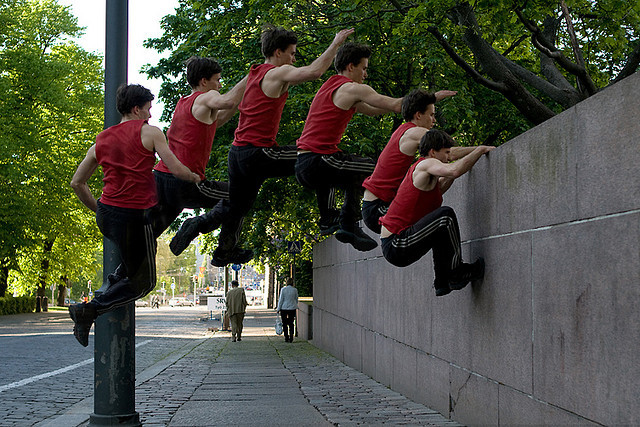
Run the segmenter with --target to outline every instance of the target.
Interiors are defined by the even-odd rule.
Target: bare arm
[[[421,139],[428,129],[421,127],[417,126],[407,130],[404,134],[400,139],[399,144],[399,148],[402,153],[409,156],[414,156],[418,150]]]
[[[346,83],[336,90],[334,97],[334,104],[340,108],[347,110],[355,106],[357,112],[370,115],[377,115],[392,112],[401,112],[402,98],[394,98],[379,94],[374,89],[367,85],[353,82],[354,83]]]
[[[78,167],[71,181],[71,186],[81,202],[90,209],[95,212],[97,209],[97,201],[91,192],[87,183],[97,168],[98,164],[95,154],[95,145],[92,145],[88,151],[85,157]]]
[[[356,112],[366,115],[371,116],[375,116],[384,114],[389,112],[390,110],[382,108],[375,107],[363,102],[360,102],[355,105]]]
[[[477,146],[470,154],[453,163],[445,163],[433,158],[426,158],[416,169],[427,173],[432,176],[442,177],[455,179],[461,176],[465,173],[469,171],[482,155],[492,151],[496,147],[484,146]]]
[[[222,125],[231,119],[236,112],[239,104],[243,97],[246,86],[248,74],[240,81],[228,92],[219,97],[225,98],[225,102],[231,102],[230,106],[224,108],[220,108],[221,110],[218,114],[217,122],[218,121],[217,127]]]
[[[451,150],[450,160],[455,161],[460,159],[466,156],[474,151],[476,147],[471,146],[473,147],[452,147]]]
[[[267,89],[264,84],[283,85],[288,84],[293,85],[320,78],[325,71],[329,68],[337,52],[338,48],[342,45],[349,35],[353,33],[355,29],[344,29],[337,33],[331,45],[315,60],[311,64],[301,67],[295,67],[291,65],[284,65],[269,71],[265,78],[270,82],[263,82],[263,89],[267,94]]]
[[[141,134],[143,145],[151,151],[156,151],[173,175],[182,180],[195,183],[199,183],[201,180],[199,176],[191,171],[188,167],[184,166],[171,151],[168,146],[165,135],[159,128],[145,124],[142,128]]]
[[[457,93],[457,91],[446,90],[442,90],[440,91],[439,91],[434,94],[436,98],[436,102],[440,101],[445,98],[455,96]]]

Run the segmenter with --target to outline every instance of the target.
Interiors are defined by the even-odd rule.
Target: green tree
[[[175,294],[189,293],[193,293],[192,275],[199,273],[196,265],[195,246],[191,246],[177,257],[170,252],[169,243],[174,234],[165,232],[157,241],[156,269],[157,273],[157,282],[155,290],[161,289],[163,281],[169,297],[171,296],[170,284],[175,281],[176,287]]]
[[[431,34],[450,58],[475,82],[504,96],[531,124],[538,124],[594,94],[603,88],[637,71],[640,60],[640,5],[636,2],[627,2],[616,0],[574,0],[502,1],[498,3],[484,0],[472,2],[456,0],[416,3],[397,1],[389,2],[403,17],[401,31],[411,34]],[[387,2],[366,2],[367,7],[375,7]]]
[[[299,36],[297,61],[299,65],[308,64],[324,50],[339,29],[354,27],[356,40],[370,44],[375,49],[369,64],[369,84],[383,94],[399,97],[416,87],[458,90],[457,96],[438,105],[438,124],[464,145],[502,143],[637,70],[640,59],[640,3],[615,0],[460,1],[416,2],[401,0],[307,0],[285,1],[261,0],[241,1],[183,0],[175,14],[163,18],[164,36],[146,41],[148,46],[171,54],[148,68],[148,75],[165,79],[160,95],[166,102],[165,119],[169,118],[178,97],[189,92],[183,74],[183,62],[191,55],[212,56],[222,64],[225,80],[232,84],[248,71],[250,64],[263,62],[258,38],[263,24],[270,23],[295,30]],[[263,260],[280,261],[289,256],[281,242],[291,240],[317,241],[317,209],[312,195],[290,178],[265,184],[253,210],[245,221],[244,237]],[[402,122],[398,114],[374,118],[356,115],[347,128],[341,145],[345,150],[375,157],[380,153],[393,129]],[[310,82],[291,88],[280,126],[278,140],[281,145],[293,144],[300,135],[312,97],[331,71],[320,81]],[[233,142],[233,126],[231,122],[217,134],[208,172],[212,178],[225,178],[228,147]],[[311,259],[307,251],[300,259]],[[210,250],[216,242],[210,236]]]
[[[94,251],[100,242],[92,213],[77,203],[68,184],[76,167],[102,127],[103,108],[101,58],[85,51],[68,39],[82,33],[68,7],[63,7],[53,0],[4,0],[5,6],[0,13],[0,23],[4,23],[0,32],[0,127],[3,131],[0,135],[0,242],[0,296],[5,291],[10,269],[15,292],[32,293],[36,288],[42,296],[48,283],[59,283],[94,264]]]

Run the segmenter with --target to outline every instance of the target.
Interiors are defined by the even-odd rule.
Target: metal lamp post
[[[134,304],[132,303],[99,316],[95,323],[94,368],[94,412],[90,417],[90,425],[94,426],[103,425],[140,426],[139,414],[135,410],[135,321]],[[116,109],[116,89],[122,84],[127,82],[128,28],[128,0],[106,0],[105,86],[105,129],[120,122],[120,116]],[[105,237],[103,241],[103,285],[96,293],[103,293],[109,285],[107,277],[109,273],[114,271],[120,262],[117,247]]]

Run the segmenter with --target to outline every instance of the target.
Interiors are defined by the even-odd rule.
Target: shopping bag
[[[276,320],[275,327],[275,331],[277,335],[281,335],[283,332],[283,326],[282,321],[280,317],[279,316]]]

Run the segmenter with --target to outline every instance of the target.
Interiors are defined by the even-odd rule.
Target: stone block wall
[[[457,180],[444,197],[444,204],[455,208],[460,224],[465,261],[484,256],[487,274],[482,282],[442,297],[434,297],[431,253],[405,269],[387,264],[379,248],[363,254],[331,238],[314,247],[313,343],[380,382],[460,422],[471,425],[556,424],[640,425],[640,278],[640,72],[632,76],[508,142],[481,159],[469,173]]]

